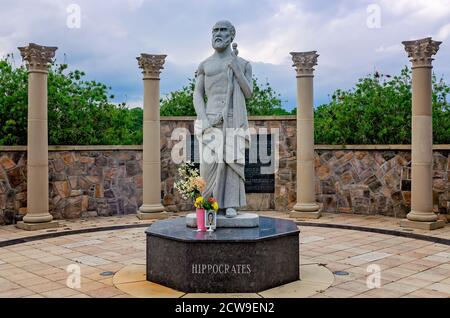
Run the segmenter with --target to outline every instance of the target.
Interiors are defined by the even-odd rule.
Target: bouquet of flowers
[[[204,179],[199,176],[199,172],[193,163],[187,162],[182,164],[178,170],[181,179],[174,183],[174,188],[181,194],[182,198],[186,200],[190,200],[194,201],[198,197],[202,195],[200,194],[204,191],[206,184]]]
[[[219,208],[219,206],[216,199],[212,197],[211,197],[207,200],[206,200],[201,196],[199,196],[195,201],[194,206],[197,208],[201,209],[205,209],[206,211],[213,210],[217,212]]]
[[[218,211],[219,207],[216,199],[212,197],[206,200],[203,198],[202,193],[205,189],[206,183],[203,178],[200,177],[198,169],[196,169],[194,164],[190,162],[185,162],[187,163],[182,164],[178,170],[180,177],[181,178],[174,183],[174,188],[180,193],[183,199],[188,200],[193,200],[195,208],[201,209]]]

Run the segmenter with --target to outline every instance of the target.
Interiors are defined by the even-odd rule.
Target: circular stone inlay
[[[133,264],[125,267],[116,273],[113,279],[113,283],[115,287],[131,296],[141,298],[238,298],[304,298],[312,296],[329,288],[332,284],[334,280],[333,274],[326,267],[315,264],[309,265],[302,265],[301,280],[258,293],[227,293],[223,294],[215,293],[185,293],[157,284],[147,281],[145,275],[146,269],[145,265],[139,265]]]

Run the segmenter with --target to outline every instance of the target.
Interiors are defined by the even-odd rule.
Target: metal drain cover
[[[101,276],[112,276],[116,273],[109,271],[104,272],[100,273]]]
[[[334,274],[338,276],[345,276],[349,275],[349,273],[344,271],[335,271]]]

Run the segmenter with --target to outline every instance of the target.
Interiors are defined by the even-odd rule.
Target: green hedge
[[[412,96],[411,89],[411,71],[405,67],[398,76],[383,75],[376,73],[359,80],[354,89],[347,91],[337,90],[333,95],[330,103],[318,107],[315,111],[315,139],[317,144],[411,144],[411,118],[412,114],[411,101]],[[450,105],[447,100],[450,88],[442,79],[438,80],[433,76],[433,136],[435,144],[450,144]]]
[[[124,104],[118,105],[112,104],[109,100],[114,97],[109,95],[110,88],[103,84],[93,81],[84,80],[85,73],[77,70],[69,72],[65,64],[55,64],[49,69],[48,90],[48,110],[49,144],[56,145],[89,145],[138,144],[142,143],[142,110],[136,109],[129,110]],[[9,57],[0,61],[0,145],[27,145],[27,72],[24,67],[14,68]]]
[[[398,76],[381,75],[377,73],[360,79],[352,90],[347,91],[338,90],[332,95],[331,102],[315,108],[315,139],[317,144],[411,144],[411,71],[405,67]],[[55,64],[50,67],[48,94],[49,144],[54,145],[119,145],[142,144],[142,108],[128,109],[125,104],[113,104],[109,93],[111,88],[98,82],[85,80],[85,73],[78,70],[69,72],[66,64]],[[27,73],[24,67],[13,68],[10,55],[6,59],[0,60],[0,145],[27,145]],[[450,144],[450,106],[447,100],[450,88],[442,78],[438,80],[433,75],[433,118],[434,140],[435,144]],[[296,114],[283,109],[280,97],[271,87],[269,83],[259,84],[256,77],[253,81],[254,95],[247,102],[249,115],[283,115]],[[192,100],[194,81],[190,80],[187,86],[169,94],[161,100],[161,116],[194,116],[195,112]]]

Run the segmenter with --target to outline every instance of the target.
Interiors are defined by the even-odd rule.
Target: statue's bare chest
[[[223,94],[226,92],[228,81],[228,68],[229,60],[213,60],[207,62],[204,64],[205,82],[205,89],[207,94],[216,94],[214,93]]]
[[[231,60],[224,60],[214,59],[216,60],[211,60],[204,63],[204,68],[205,76],[208,77],[215,77],[223,75],[227,77],[228,65],[230,61]]]

